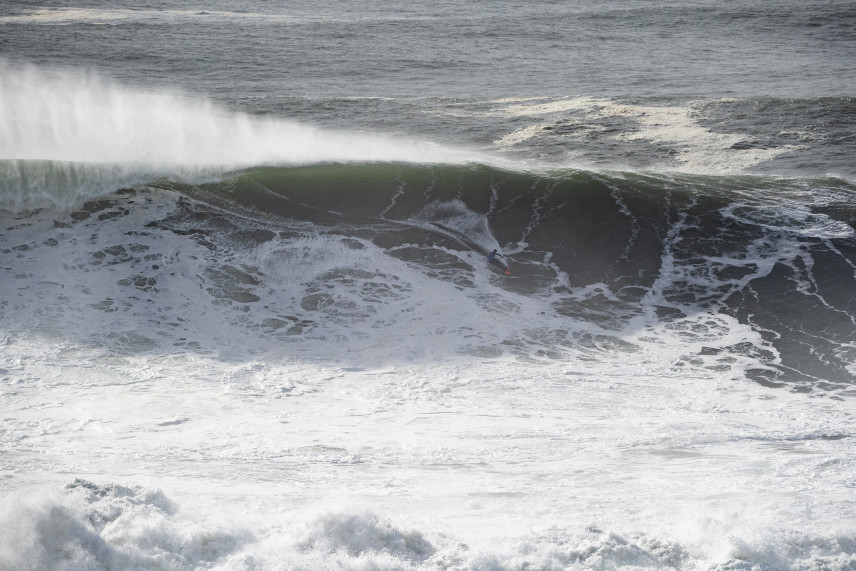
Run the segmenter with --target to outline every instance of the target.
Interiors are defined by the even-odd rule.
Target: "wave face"
[[[444,250],[440,266],[454,283],[473,284],[483,255],[499,246],[514,274],[497,286],[543,300],[554,326],[497,340],[501,346],[522,343],[521,354],[561,352],[560,346],[587,345],[591,330],[568,331],[568,322],[595,324],[609,345],[667,330],[686,351],[675,365],[700,364],[712,370],[727,369],[763,382],[851,383],[853,355],[849,340],[856,322],[850,306],[854,275],[852,186],[838,180],[791,181],[758,177],[708,177],[570,172],[540,175],[502,171],[487,167],[420,167],[400,165],[327,166],[286,169],[252,169],[224,183],[204,186],[204,192],[265,213],[334,228],[357,226],[392,256],[439,271],[432,259]],[[741,325],[723,325],[725,318]]]
[[[248,339],[264,331],[274,343],[283,333],[318,343],[313,350],[323,355],[332,330],[347,338],[386,336],[388,328],[415,339],[431,335],[438,320],[457,330],[473,327],[453,313],[428,320],[421,296],[436,300],[435,288],[444,289],[474,311],[485,311],[510,324],[444,342],[446,354],[513,355],[522,358],[578,358],[592,350],[610,360],[616,350],[634,352],[666,343],[679,348],[668,366],[751,378],[765,384],[848,392],[854,376],[851,340],[856,320],[850,307],[854,277],[853,186],[836,179],[786,180],[747,176],[713,177],[570,171],[539,175],[478,166],[424,166],[374,163],[254,168],[236,173],[224,181],[193,185],[166,181],[85,204],[82,209],[56,217],[53,237],[35,237],[29,263],[36,264],[49,242],[58,255],[68,232],[104,232],[96,222],[141,211],[124,230],[128,235],[179,234],[194,250],[208,248],[213,252],[192,264],[207,298],[238,311],[253,327],[236,326]],[[160,262],[149,262],[151,245],[144,240],[138,244],[103,244],[78,262],[88,273],[118,263],[140,269],[117,282],[128,291],[80,303],[96,310],[79,315],[82,322],[106,308],[116,312],[118,303],[138,289],[158,293],[170,280]],[[510,277],[497,277],[483,267],[486,254],[497,248],[512,271]],[[185,301],[153,298],[156,308],[192,303],[183,287],[167,287]],[[6,238],[6,254],[15,252],[16,231]],[[274,283],[287,284],[288,294],[267,292]],[[403,345],[403,354],[419,354],[418,346]],[[82,273],[61,283],[91,280]],[[282,306],[272,313],[270,295]],[[146,204],[168,201],[151,212]]]

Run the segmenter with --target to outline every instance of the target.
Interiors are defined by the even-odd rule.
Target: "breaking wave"
[[[206,99],[173,92],[130,88],[95,74],[13,65],[0,61],[0,208],[19,209],[49,206],[66,208],[78,201],[112,192],[117,188],[162,177],[183,181],[211,180],[232,169],[265,164],[293,165],[329,162],[399,161],[417,163],[464,162],[477,159],[477,154],[443,148],[434,144],[377,135],[329,131],[292,121],[228,111]]]
[[[209,515],[205,510],[182,509],[160,491],[132,485],[100,484],[78,478],[36,505],[9,505],[5,523],[6,547],[0,549],[0,565],[21,570],[98,568],[105,569],[154,568],[185,569],[250,569],[259,567],[306,570],[322,568],[348,569],[357,568],[410,570],[427,569],[610,569],[615,568],[724,569],[844,569],[856,564],[856,544],[852,537],[833,533],[823,536],[789,531],[775,539],[748,526],[730,529],[738,535],[726,535],[731,524],[725,521],[700,520],[682,541],[672,537],[638,533],[620,533],[595,525],[579,529],[552,527],[491,548],[465,545],[442,535],[404,528],[369,511],[320,511],[251,527],[226,518],[228,514]]]
[[[134,291],[144,291],[163,321],[180,327],[142,336],[90,331],[97,345],[130,344],[132,352],[192,338],[220,319],[232,322],[251,348],[268,336],[274,345],[284,340],[311,354],[324,355],[335,330],[345,354],[396,337],[383,358],[412,359],[419,355],[513,355],[519,358],[590,358],[590,350],[608,359],[613,352],[646,351],[665,343],[676,349],[666,367],[752,379],[763,384],[847,393],[855,377],[852,339],[856,326],[851,300],[856,280],[853,185],[837,179],[790,180],[752,176],[719,177],[566,171],[540,175],[479,165],[415,165],[390,162],[252,168],[228,174],[224,180],[195,185],[164,179],[87,203],[68,213],[42,212],[23,226],[10,221],[2,252],[16,257],[14,274],[39,289],[56,279],[43,274],[44,259],[59,255],[77,259],[61,282],[80,285],[88,294],[76,304],[86,312],[137,312]],[[496,248],[512,274],[501,279],[482,268],[486,254]],[[123,291],[106,292],[99,273],[126,267],[117,283]],[[60,329],[79,333],[92,329],[93,319],[82,314]],[[89,253],[62,253],[73,235],[92,244]],[[199,287],[227,313],[218,317],[194,293]],[[179,236],[192,256],[171,251],[169,235]],[[199,316],[175,325],[175,306]],[[43,235],[32,230],[50,221],[54,226]],[[17,316],[14,302],[6,314]]]

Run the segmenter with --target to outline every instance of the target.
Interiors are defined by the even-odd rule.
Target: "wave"
[[[158,300],[158,307],[194,307],[202,301],[168,285],[177,279],[162,266],[180,262],[166,242],[142,235],[180,236],[194,257],[180,256],[184,278],[196,282],[218,303],[244,308],[229,318],[255,348],[268,333],[274,346],[286,341],[326,355],[330,328],[343,338],[382,340],[398,334],[402,347],[385,347],[384,357],[416,358],[422,338],[433,338],[432,322],[470,329],[468,314],[488,311],[499,320],[487,331],[433,340],[432,353],[488,355],[508,353],[521,357],[575,358],[586,351],[636,351],[666,339],[681,351],[675,366],[746,376],[764,384],[845,390],[854,380],[852,337],[856,327],[851,301],[856,279],[853,186],[838,179],[789,180],[754,176],[714,177],[570,171],[537,174],[478,165],[429,165],[366,163],[251,168],[232,173],[223,180],[196,185],[161,180],[62,215],[43,213],[63,236],[32,241],[32,254],[20,254],[38,265],[40,248],[68,240],[68,234],[99,232],[114,225],[128,238],[95,246],[75,266],[131,264],[138,267],[121,281],[131,291],[83,301],[79,305],[116,311],[116,299],[171,290],[180,296]],[[485,253],[497,248],[510,269],[511,277],[484,272]],[[130,351],[158,344],[151,342],[127,341]],[[88,275],[79,277],[90,291],[98,290]],[[104,333],[94,330],[91,335],[105,343]]]
[[[587,344],[617,346],[644,344],[651,329],[666,329],[688,348],[684,361],[714,370],[734,368],[769,385],[788,379],[808,383],[852,383],[854,352],[849,340],[856,328],[850,293],[856,285],[854,184],[838,178],[784,178],[741,174],[716,176],[681,173],[507,169],[475,153],[375,135],[327,131],[289,121],[227,111],[210,102],[169,92],[130,89],[98,76],[4,65],[0,114],[0,208],[17,213],[42,206],[59,207],[55,227],[90,226],[147,206],[159,193],[181,197],[173,213],[148,214],[147,227],[188,237],[199,246],[220,252],[200,274],[211,277],[205,291],[230,303],[256,303],[267,295],[257,287],[290,266],[312,274],[294,287],[301,311],[274,316],[259,313],[259,326],[303,334],[324,322],[351,329],[374,314],[378,330],[396,321],[394,305],[376,300],[396,295],[402,311],[413,311],[411,292],[430,290],[436,279],[479,297],[486,278],[476,270],[485,253],[498,248],[512,273],[500,286],[505,291],[546,300],[557,325],[543,328],[533,320],[524,333],[497,332],[491,343],[449,349],[479,354],[485,346],[515,346],[517,355],[566,354],[566,349]],[[162,271],[152,268],[122,279],[149,289]],[[218,258],[241,257],[262,255],[254,269],[219,264]],[[137,259],[115,243],[92,252],[91,263],[100,262],[114,249]],[[416,271],[407,293],[399,293],[393,276]],[[583,327],[570,333],[557,322],[565,319],[595,325],[597,334]],[[538,114],[542,109],[531,101],[508,112]],[[293,225],[312,229],[297,237],[281,229]],[[59,236],[33,242],[33,249],[66,239]],[[136,235],[149,231],[132,226],[123,230]],[[134,186],[105,200],[92,199]],[[8,243],[7,254],[20,246]]]
[[[192,97],[175,92],[126,87],[94,73],[85,73],[0,63],[0,193],[0,208],[14,209],[54,206],[67,208],[76,201],[104,194],[120,187],[163,177],[196,183],[233,169],[263,164],[290,165],[330,162],[399,161],[417,163],[459,163],[486,158],[475,153],[441,147],[435,144],[369,134],[324,130],[298,122],[229,111],[204,98]]]
[[[333,568],[444,569],[595,568],[665,568],[680,569],[713,568],[828,569],[851,566],[856,560],[853,538],[844,532],[817,533],[784,529],[754,529],[752,525],[728,523],[709,515],[694,522],[677,537],[653,532],[622,533],[594,524],[583,527],[555,526],[492,547],[469,546],[441,533],[406,528],[369,511],[327,511],[292,514],[285,522],[266,513],[267,519],[243,522],[227,512],[203,516],[205,505],[182,509],[161,491],[133,485],[101,484],[77,478],[52,497],[32,506],[10,505],[4,528],[11,540],[0,552],[0,564],[18,569],[77,568],[117,569],[163,567],[178,569],[267,567],[301,569]]]
[[[562,171],[547,175],[502,170],[480,165],[427,167],[382,164],[309,166],[289,169],[251,169],[224,183],[201,186],[203,192],[267,214],[341,229],[355,225],[381,229],[391,222],[419,231],[386,232],[383,244],[400,249],[413,242],[426,246],[435,244],[480,255],[499,247],[515,278],[508,287],[530,295],[552,296],[554,312],[625,334],[655,322],[680,329],[704,315],[731,316],[763,338],[740,350],[740,338],[712,335],[699,350],[720,366],[738,354],[752,354],[776,368],[758,368],[749,375],[768,384],[782,379],[852,381],[850,337],[856,329],[856,317],[849,308],[856,277],[853,186],[838,179],[790,180],[755,176],[715,177]],[[417,249],[410,259],[423,260],[425,251]]]
[[[472,148],[444,146],[411,138],[317,127],[284,118],[231,111],[203,97],[166,90],[127,86],[95,73],[19,65],[0,61],[0,208],[16,210],[41,207],[71,208],[75,203],[159,178],[194,184],[219,180],[231,170],[262,166],[292,166],[329,163],[481,164],[527,172],[576,167],[605,172],[620,170],[734,176],[754,171],[792,174],[850,172],[841,160],[852,142],[848,128],[854,115],[851,99],[789,100],[670,99],[625,101],[593,97],[550,97],[450,103],[433,112],[443,121],[454,118],[467,131],[491,133],[488,139],[474,141],[462,133],[459,138]],[[783,122],[782,116],[803,119]],[[491,152],[476,151],[479,144]],[[822,123],[820,131],[811,126]]]

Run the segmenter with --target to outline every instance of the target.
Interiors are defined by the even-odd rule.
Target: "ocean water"
[[[0,569],[254,569],[595,569],[844,570],[856,567],[856,2],[778,1],[371,2],[41,2],[6,0],[0,11]],[[495,248],[511,275],[486,262]]]

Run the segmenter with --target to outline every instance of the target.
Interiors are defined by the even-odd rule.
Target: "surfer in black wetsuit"
[[[488,258],[488,262],[491,263],[494,261],[495,257],[497,254],[497,250],[495,249],[489,254]]]

